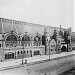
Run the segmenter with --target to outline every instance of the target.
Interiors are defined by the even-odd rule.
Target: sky
[[[75,0],[0,0],[0,17],[10,19],[22,21],[32,23],[44,25],[58,27],[60,27],[60,25],[64,28],[72,27],[72,31],[74,31],[74,3],[73,1]]]

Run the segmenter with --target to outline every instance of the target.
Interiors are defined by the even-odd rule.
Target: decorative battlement
[[[0,18],[0,22],[7,23],[20,25],[24,25],[35,26],[41,27],[42,26],[46,26],[44,25],[43,25],[31,23],[20,21],[8,19],[2,18]]]
[[[0,22],[8,23],[19,24],[23,24],[23,25],[27,23],[25,22],[14,20],[2,18],[0,18]]]

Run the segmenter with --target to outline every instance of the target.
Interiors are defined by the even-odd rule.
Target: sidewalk
[[[11,60],[7,60],[0,62],[0,71],[3,70],[11,68],[19,67],[23,66],[22,63],[22,59],[19,59],[15,60],[17,59],[13,59]],[[25,58],[23,59],[25,63],[25,59],[27,60],[27,63],[35,62],[43,60],[45,60],[49,59],[49,55],[41,55],[43,56],[37,55],[39,56],[29,57],[30,58]],[[70,51],[72,52],[63,52],[59,54],[50,55],[50,59],[58,58],[61,57],[69,55],[75,54],[75,51]]]

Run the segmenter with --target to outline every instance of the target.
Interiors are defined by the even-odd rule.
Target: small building
[[[52,39],[49,44],[49,49],[47,52],[48,52],[47,55],[48,53],[49,55],[49,51],[50,49],[50,54],[56,54],[56,41],[53,39]]]

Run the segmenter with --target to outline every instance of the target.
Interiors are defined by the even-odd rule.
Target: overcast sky
[[[0,0],[0,17],[6,18],[9,19],[18,20],[27,22],[39,24],[44,25],[59,27],[61,23],[61,26],[64,28],[72,27],[72,31],[74,31],[74,16],[73,18],[74,14],[74,8],[73,4],[74,6],[73,2],[74,4],[73,0]]]

